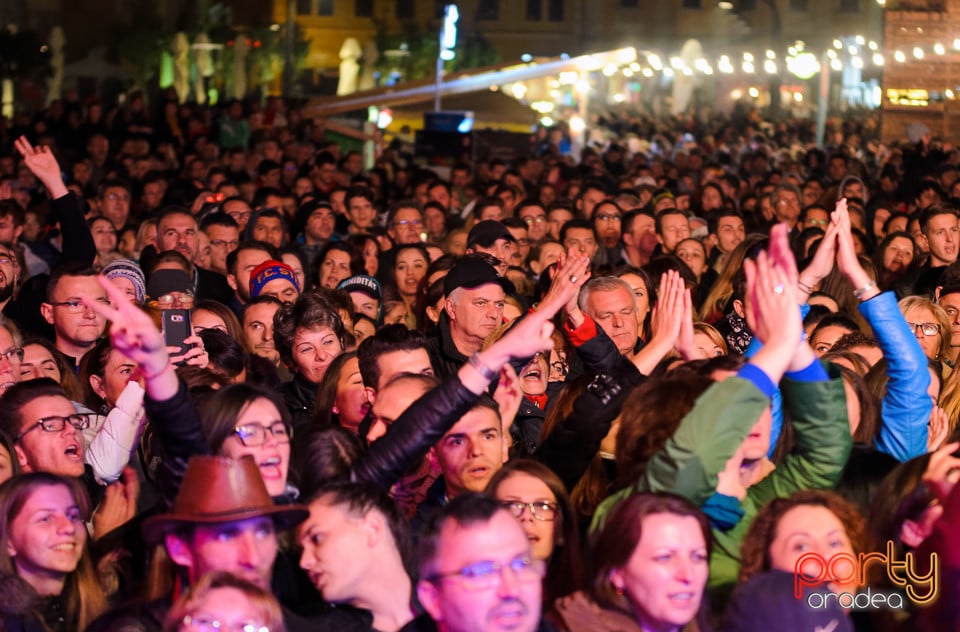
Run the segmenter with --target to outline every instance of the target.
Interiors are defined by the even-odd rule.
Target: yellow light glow
[[[759,97],[759,90],[755,87],[750,87],[748,91],[748,93],[750,97],[755,99]]]

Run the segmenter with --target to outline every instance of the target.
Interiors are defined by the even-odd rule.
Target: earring
[[[339,410],[337,406],[333,406],[331,409],[331,412],[335,414],[339,414]]]
[[[622,586],[615,586],[615,591],[618,596],[623,596],[624,592]]]

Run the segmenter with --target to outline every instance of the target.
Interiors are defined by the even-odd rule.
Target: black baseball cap
[[[488,284],[496,284],[503,288],[505,294],[512,294],[516,292],[515,287],[511,281],[499,275],[496,269],[479,256],[468,254],[460,258],[453,266],[444,278],[444,296],[449,296],[454,289],[461,288],[473,289]]]
[[[467,240],[467,248],[471,248],[477,245],[484,247],[491,247],[499,239],[504,239],[512,242],[516,242],[515,238],[509,231],[505,225],[498,221],[494,220],[484,220],[476,224],[469,232]]]

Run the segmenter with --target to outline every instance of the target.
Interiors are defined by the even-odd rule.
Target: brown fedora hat
[[[145,520],[142,529],[145,540],[151,545],[159,543],[165,534],[183,525],[212,524],[243,520],[267,515],[277,522],[280,529],[289,528],[305,520],[310,512],[304,505],[276,505],[268,493],[256,463],[252,456],[247,455],[238,460],[214,456],[195,456],[190,459],[179,490],[169,513],[156,515]]]

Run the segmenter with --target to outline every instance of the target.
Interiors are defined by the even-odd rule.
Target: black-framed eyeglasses
[[[11,348],[3,352],[0,352],[0,356],[4,357],[12,364],[17,364],[22,363],[24,356],[24,348]]]
[[[920,332],[925,336],[934,336],[941,332],[941,325],[937,323],[924,322],[918,323],[908,323],[908,324],[914,331],[914,333]]]
[[[527,502],[516,500],[501,501],[501,505],[509,510],[517,518],[521,518],[525,510],[529,510],[534,519],[542,521],[552,521],[556,519],[558,508],[556,502],[544,501],[539,501]]]
[[[65,307],[68,309],[68,313],[77,314],[85,312],[87,308],[80,300],[67,300],[69,301],[54,302],[49,304],[56,307]],[[110,305],[109,299],[105,298],[97,298],[96,301],[104,305]]]
[[[544,565],[542,560],[537,560],[528,555],[521,555],[505,563],[490,561],[480,561],[465,566],[458,570],[444,573],[438,573],[429,577],[428,581],[435,583],[447,578],[457,578],[467,590],[477,591],[491,589],[497,586],[505,569],[510,569],[518,581],[527,583],[542,580]]]
[[[622,217],[618,215],[611,215],[601,214],[596,216],[597,221],[614,222],[618,223],[622,221]]]
[[[271,434],[278,443],[289,443],[292,438],[292,431],[288,429],[282,421],[278,421],[267,426],[257,423],[251,423],[237,426],[234,430],[243,445],[247,447],[254,447],[262,445],[266,442],[267,434]]]
[[[211,246],[220,248],[225,246],[231,250],[237,249],[239,245],[239,240],[232,240],[228,241],[226,240],[218,239],[216,240],[211,240],[210,243]]]
[[[90,419],[88,414],[77,414],[66,416],[49,416],[40,419],[18,435],[15,439],[17,443],[27,434],[36,428],[40,428],[45,432],[51,433],[62,432],[68,423],[74,428],[81,431],[87,429],[90,424]]]

